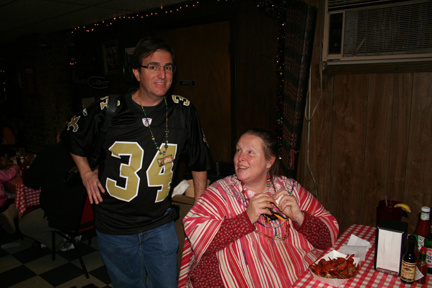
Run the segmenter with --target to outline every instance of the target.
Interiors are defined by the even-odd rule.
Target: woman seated
[[[187,237],[184,246],[178,287],[290,287],[308,268],[309,264],[315,261],[323,249],[333,246],[339,230],[337,221],[316,199],[313,195],[300,186],[295,180],[281,176],[279,171],[278,146],[277,139],[270,131],[262,129],[249,129],[238,140],[234,157],[235,175],[229,176],[212,184],[199,199],[184,219],[185,230]]]
[[[16,229],[14,221],[14,217],[18,214],[18,210],[14,206],[14,199],[8,198],[8,196],[5,192],[5,189],[3,183],[7,182],[12,179],[16,177],[19,171],[19,166],[15,165],[10,166],[7,159],[2,156],[0,159],[0,220],[6,232],[10,234],[14,234]]]

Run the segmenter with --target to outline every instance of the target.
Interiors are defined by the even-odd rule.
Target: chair
[[[192,207],[194,203],[194,198],[188,197],[184,195],[177,195],[172,198],[172,200],[173,204],[179,206],[179,217],[175,222],[175,226],[178,239],[179,243],[179,246],[177,254],[177,273],[181,272],[180,271],[182,254],[183,252],[183,246],[186,235],[184,229],[183,219]]]
[[[72,242],[74,246],[81,265],[87,279],[89,278],[89,274],[87,270],[80,252],[76,240],[75,242],[75,237],[88,233],[94,230],[94,218],[93,207],[90,203],[89,198],[85,197],[84,203],[82,206],[82,215],[81,219],[79,223],[74,231],[52,231],[52,260],[55,261],[55,256],[56,252],[55,247],[55,233],[56,233],[67,239]],[[91,243],[91,237],[89,237],[88,240],[89,246]]]

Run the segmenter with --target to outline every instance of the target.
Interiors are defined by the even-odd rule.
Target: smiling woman
[[[277,138],[270,131],[262,129],[248,129],[237,142],[234,162],[236,175],[229,176],[212,184],[200,198],[184,219],[185,231],[187,236],[184,246],[178,287],[290,287],[308,268],[309,264],[315,261],[321,250],[332,246],[337,238],[338,226],[336,219],[307,191],[296,181],[280,175],[277,154],[278,149]]]
[[[253,134],[244,134],[238,141],[234,158],[235,169],[237,178],[254,191],[264,191],[267,181],[266,174],[272,166],[276,157],[272,155],[266,155],[264,148],[263,150],[264,145],[263,141],[260,137]]]

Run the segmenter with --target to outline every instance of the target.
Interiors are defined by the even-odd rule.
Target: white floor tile
[[[51,285],[42,278],[38,276],[36,276],[19,283],[9,287],[10,288],[43,288],[54,287]],[[70,288],[72,286],[68,287]]]
[[[33,261],[26,263],[25,266],[26,266],[34,272],[39,275],[40,274],[48,271],[65,264],[69,262],[68,261],[62,257],[56,254],[55,261],[52,261],[52,255],[50,254],[45,256],[44,256]]]
[[[0,260],[0,273],[4,272],[22,265],[22,263],[16,259],[16,258],[11,255],[6,255],[8,256],[1,257]]]
[[[100,255],[99,251],[95,251],[95,252],[89,254],[83,257],[83,260],[85,265],[87,269],[87,271],[91,271],[104,265],[104,263]],[[79,259],[76,259],[70,262],[73,263],[73,264],[82,269]]]
[[[90,246],[97,250],[99,250],[98,242],[97,237],[93,237],[91,240],[91,244]],[[84,240],[84,243],[88,244],[88,240]]]
[[[82,287],[91,284],[93,284],[98,287],[104,287],[107,285],[105,284],[96,278],[91,276],[91,274],[89,279],[86,278],[85,275],[82,275],[78,277],[62,284],[58,286],[55,287],[58,288],[70,288],[74,286],[78,287]]]

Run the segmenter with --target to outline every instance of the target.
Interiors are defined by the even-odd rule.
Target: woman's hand
[[[264,193],[260,193],[252,197],[249,201],[249,203],[248,207],[246,211],[252,224],[255,224],[258,220],[262,214],[272,215],[272,214],[269,209],[272,209],[272,203],[274,203],[274,199],[270,196]]]
[[[304,213],[301,211],[296,199],[294,195],[289,195],[288,191],[284,190],[281,190],[276,193],[273,197],[275,200],[276,206],[288,217],[293,221],[297,223],[300,227],[301,226],[304,220]]]

